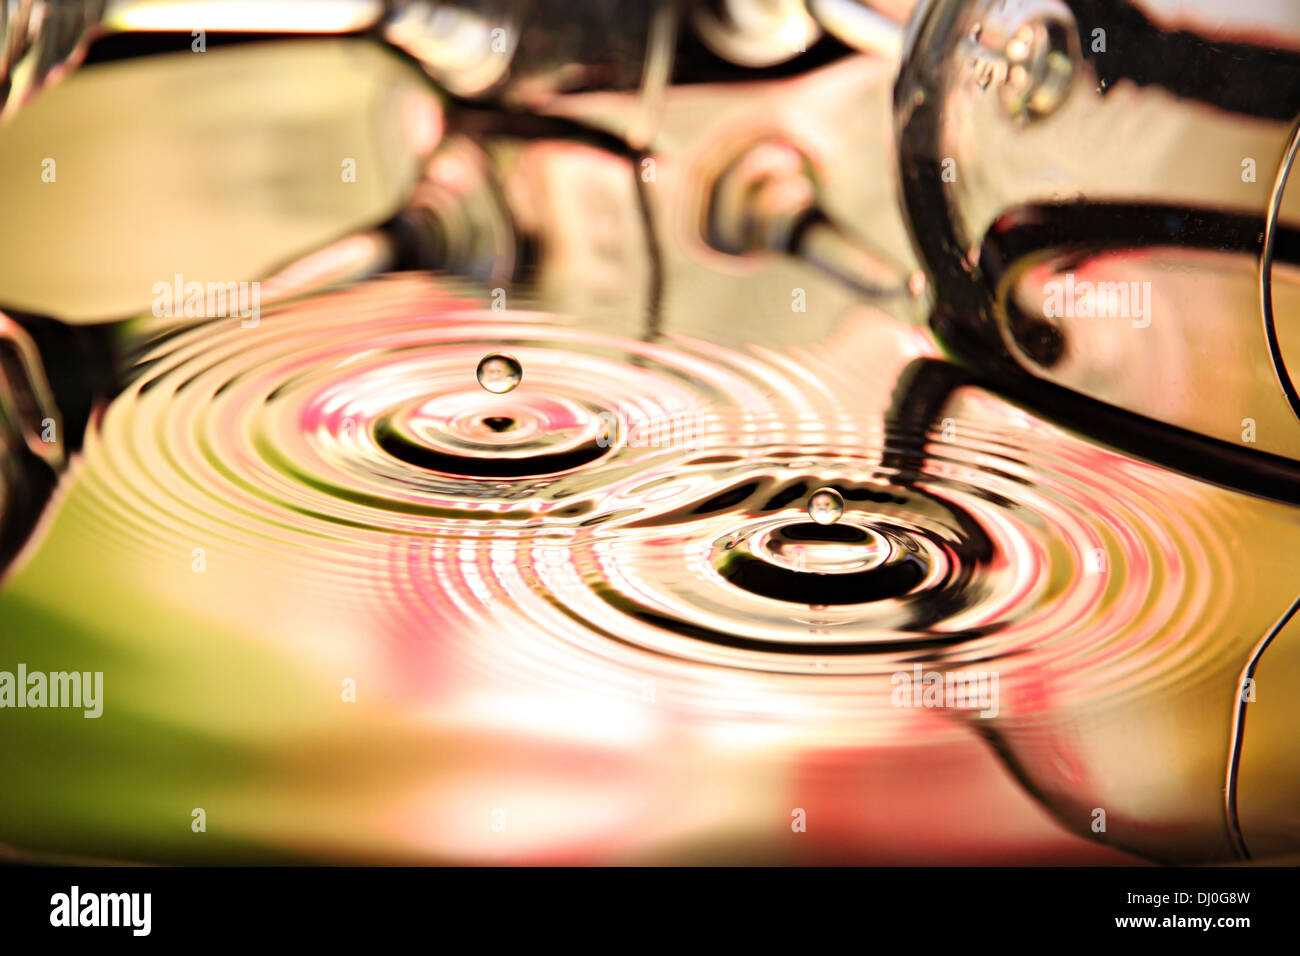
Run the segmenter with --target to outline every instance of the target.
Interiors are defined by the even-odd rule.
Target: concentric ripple
[[[864,377],[872,351],[790,356],[762,349],[732,350],[679,337],[653,345],[585,329],[548,315],[483,311],[427,281],[389,279],[288,306],[247,330],[233,322],[160,338],[143,350],[134,384],[101,415],[85,481],[115,547],[174,555],[198,546],[280,576],[291,570],[295,588],[370,608],[378,628],[426,658],[488,671],[507,684],[610,688],[652,679],[685,706],[728,707],[715,681],[720,668],[832,708],[875,709],[887,698],[887,675],[920,660],[942,666],[997,661],[1007,686],[1024,674],[1023,701],[1051,682],[1053,695],[1123,693],[1141,683],[1184,680],[1206,662],[1225,614],[1207,595],[1235,575],[1222,546],[1235,499],[1073,437],[978,391],[958,392],[933,432],[895,435],[882,426],[896,367]],[[475,380],[479,360],[499,350],[517,358],[525,373],[517,389],[493,395]],[[843,516],[824,526],[809,519],[809,497],[823,487],[843,496]]]
[[[393,285],[381,283],[333,300],[265,319],[257,330],[234,325],[182,334],[162,341],[141,359],[139,378],[104,417],[104,435],[129,432],[135,467],[156,475],[164,493],[142,509],[138,527],[155,533],[169,515],[201,520],[236,546],[282,552],[311,562],[322,538],[346,548],[385,549],[390,534],[426,537],[466,533],[530,534],[538,526],[573,527],[589,519],[601,489],[632,479],[645,462],[677,456],[685,443],[702,441],[723,425],[716,408],[743,401],[745,428],[760,429],[782,411],[742,370],[715,366],[699,354],[596,335],[541,316],[513,313],[508,319],[446,296],[424,294],[415,311],[393,315]],[[474,371],[485,350],[504,342],[528,371],[523,385],[503,395],[479,388]],[[169,466],[159,474],[152,458]],[[642,439],[656,425],[652,443]]]

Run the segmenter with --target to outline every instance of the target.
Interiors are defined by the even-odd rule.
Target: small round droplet
[[[821,488],[814,492],[809,499],[808,510],[809,517],[819,525],[831,525],[838,521],[844,511],[844,503],[841,495],[832,488]]]
[[[480,385],[489,392],[500,394],[509,392],[519,385],[522,378],[522,367],[516,359],[504,353],[495,353],[482,358],[477,368],[477,379]]]

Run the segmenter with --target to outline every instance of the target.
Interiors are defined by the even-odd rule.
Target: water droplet
[[[477,368],[477,380],[482,387],[492,393],[501,394],[509,392],[519,385],[522,378],[522,367],[516,359],[504,353],[494,353],[482,359]]]
[[[841,495],[832,488],[821,488],[813,493],[809,500],[808,511],[809,517],[819,525],[828,525],[836,523],[844,513],[844,504]]]

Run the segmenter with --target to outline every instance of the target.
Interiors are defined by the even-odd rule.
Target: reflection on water
[[[1089,858],[1080,846],[1054,849],[1040,810],[1002,839],[992,835],[1021,798],[984,792],[998,773],[972,756],[986,743],[1057,823],[1094,841],[1159,859],[1229,859],[1222,787],[1236,678],[1252,645],[1291,602],[1300,526],[1283,506],[1218,489],[1095,445],[972,387],[957,388],[927,428],[913,429],[896,405],[930,348],[912,330],[859,313],[846,317],[834,350],[731,349],[675,335],[653,344],[584,329],[559,316],[487,310],[444,280],[412,276],[382,278],[275,309],[253,330],[227,320],[141,344],[125,391],[97,416],[49,537],[0,598],[9,658],[42,639],[50,660],[101,661],[111,702],[102,721],[111,754],[51,768],[139,811],[139,847],[90,826],[89,844],[112,856],[247,855],[247,848],[363,859],[645,859],[741,844],[752,859],[889,857],[888,842],[858,818],[854,799],[897,806],[933,785],[920,769],[862,787],[861,770],[892,753],[971,765],[971,778],[945,782],[991,829],[943,851],[952,823],[912,820],[919,858]],[[983,712],[898,702],[899,674],[994,674],[998,696]],[[775,803],[859,828],[847,846],[824,834],[794,849]],[[509,352],[524,370],[522,383],[504,395],[481,389],[475,369],[492,348]],[[199,851],[183,843],[191,806],[205,806],[222,839]],[[48,720],[13,758],[61,749],[69,729]],[[809,521],[810,496],[829,487],[842,498],[843,515],[831,525]],[[57,849],[52,815],[35,812],[36,845]],[[1108,811],[1105,833],[1092,831],[1096,807]],[[512,821],[494,832],[494,809]]]
[[[9,312],[3,357],[38,352],[61,408],[64,443],[50,463],[39,406],[0,402],[6,556],[29,539],[0,596],[0,667],[104,672],[104,715],[6,709],[0,743],[0,843],[32,854],[154,861],[651,862],[1209,862],[1300,853],[1298,715],[1296,435],[1255,316],[1252,266],[1267,193],[1235,178],[1240,153],[1265,154],[1286,138],[1278,105],[1233,82],[1206,90],[1176,71],[1122,75],[1083,48],[1085,3],[934,0],[893,101],[894,61],[852,56],[783,81],[667,86],[666,46],[624,85],[583,70],[512,90],[549,116],[500,115],[435,98],[413,68],[357,43],[288,44],[84,70],[18,115],[0,162],[35,170],[70,116],[114,115],[111,134],[77,127],[107,158],[104,179],[74,174],[3,198],[31,226],[0,265],[5,302],[79,326]],[[309,248],[318,251],[263,282],[260,318],[100,323],[145,309],[156,278],[263,279]],[[1280,200],[1273,284],[1280,315],[1295,304],[1294,204]],[[701,29],[711,55],[769,63],[778,52],[717,31]],[[1136,289],[1113,316],[1075,308],[1075,289]],[[106,363],[110,340],[124,356],[117,381],[77,374]],[[112,224],[67,240],[68,211]],[[898,146],[905,210],[898,210],[885,158]],[[522,45],[520,56],[605,61]],[[132,118],[102,108],[118,101],[152,104]],[[637,91],[562,98],[594,84]],[[1170,39],[1190,58],[1204,47],[1182,32]],[[262,110],[268,87],[294,93]],[[64,256],[26,255],[59,240]],[[371,276],[328,292],[322,281]],[[3,381],[33,380],[26,362]]]

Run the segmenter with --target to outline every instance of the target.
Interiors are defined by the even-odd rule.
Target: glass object
[[[1014,147],[1037,126],[1118,103],[1079,87],[1089,68],[1059,6],[923,4],[901,41],[895,6],[814,2],[806,8],[829,37],[767,68],[699,29],[690,9],[670,45],[661,19],[532,7],[502,75],[463,64],[439,86],[368,39],[317,39],[93,66],[26,105],[0,134],[0,200],[18,236],[0,257],[3,340],[4,541],[25,544],[0,595],[0,660],[105,672],[113,763],[86,762],[83,736],[38,711],[0,745],[6,766],[39,756],[45,772],[0,790],[0,841],[26,851],[108,859],[438,862],[1207,862],[1296,853],[1293,623],[1298,533],[1284,456],[1243,447],[1219,471],[1174,419],[1125,403],[1124,367],[1096,380],[1109,406],[982,341],[983,320],[1011,327],[995,251],[1055,260],[1079,217],[1112,245],[1111,227],[1168,225],[1143,213],[1149,190],[1206,189],[1206,210],[1223,199],[1194,174],[1123,180],[1108,142],[1093,151],[1123,202],[1060,201],[1064,222],[1006,244],[1000,212],[1043,204],[1034,151]],[[260,313],[157,315],[153,299],[176,276],[258,284]],[[1179,90],[1138,129],[1242,130],[1232,111]],[[715,22],[760,34],[798,6],[710,4]],[[528,370],[526,386],[493,395],[472,374],[483,357],[502,353]],[[199,793],[221,803],[222,838],[197,843],[183,825]],[[1034,142],[1046,163],[1089,174],[1068,128]],[[1196,330],[1156,324],[1219,313],[1194,300],[1151,320],[1183,350]],[[1241,208],[1283,250],[1287,202]],[[310,28],[348,30],[361,4],[317,4]],[[435,24],[438,4],[406,4],[407,43]],[[1160,85],[1105,75],[1109,98],[1160,92]],[[1256,117],[1261,140],[1285,149],[1288,120]],[[1188,275],[1233,303],[1218,265]],[[1145,36],[1116,13],[1111,50]],[[57,186],[30,175],[52,151],[60,162]],[[893,49],[904,50],[896,143]],[[1186,245],[1157,233],[1161,254],[1185,264]],[[889,173],[899,146],[906,223]],[[1190,403],[1199,394],[1172,377],[1162,387]],[[951,152],[917,151],[928,127]],[[808,509],[829,488],[841,507]]]
[[[1049,383],[1033,400],[1050,404],[1070,421],[1095,422],[1114,441],[1124,431],[1142,435],[1149,452],[1220,481],[1251,473],[1273,494],[1296,497],[1296,475],[1286,459],[1300,458],[1300,426],[1279,383],[1263,326],[1258,285],[1266,232],[1272,239],[1271,293],[1278,314],[1295,313],[1295,195],[1275,190],[1300,109],[1300,10],[1283,2],[1220,6],[1170,0],[1142,4],[1052,0],[953,2],[927,3],[912,23],[895,96],[903,200],[917,247],[937,288],[934,324],[947,347],[1014,389]],[[1294,323],[1275,323],[1280,354],[1295,351]],[[1123,421],[1111,408],[1169,426],[1162,439],[1144,423]]]

